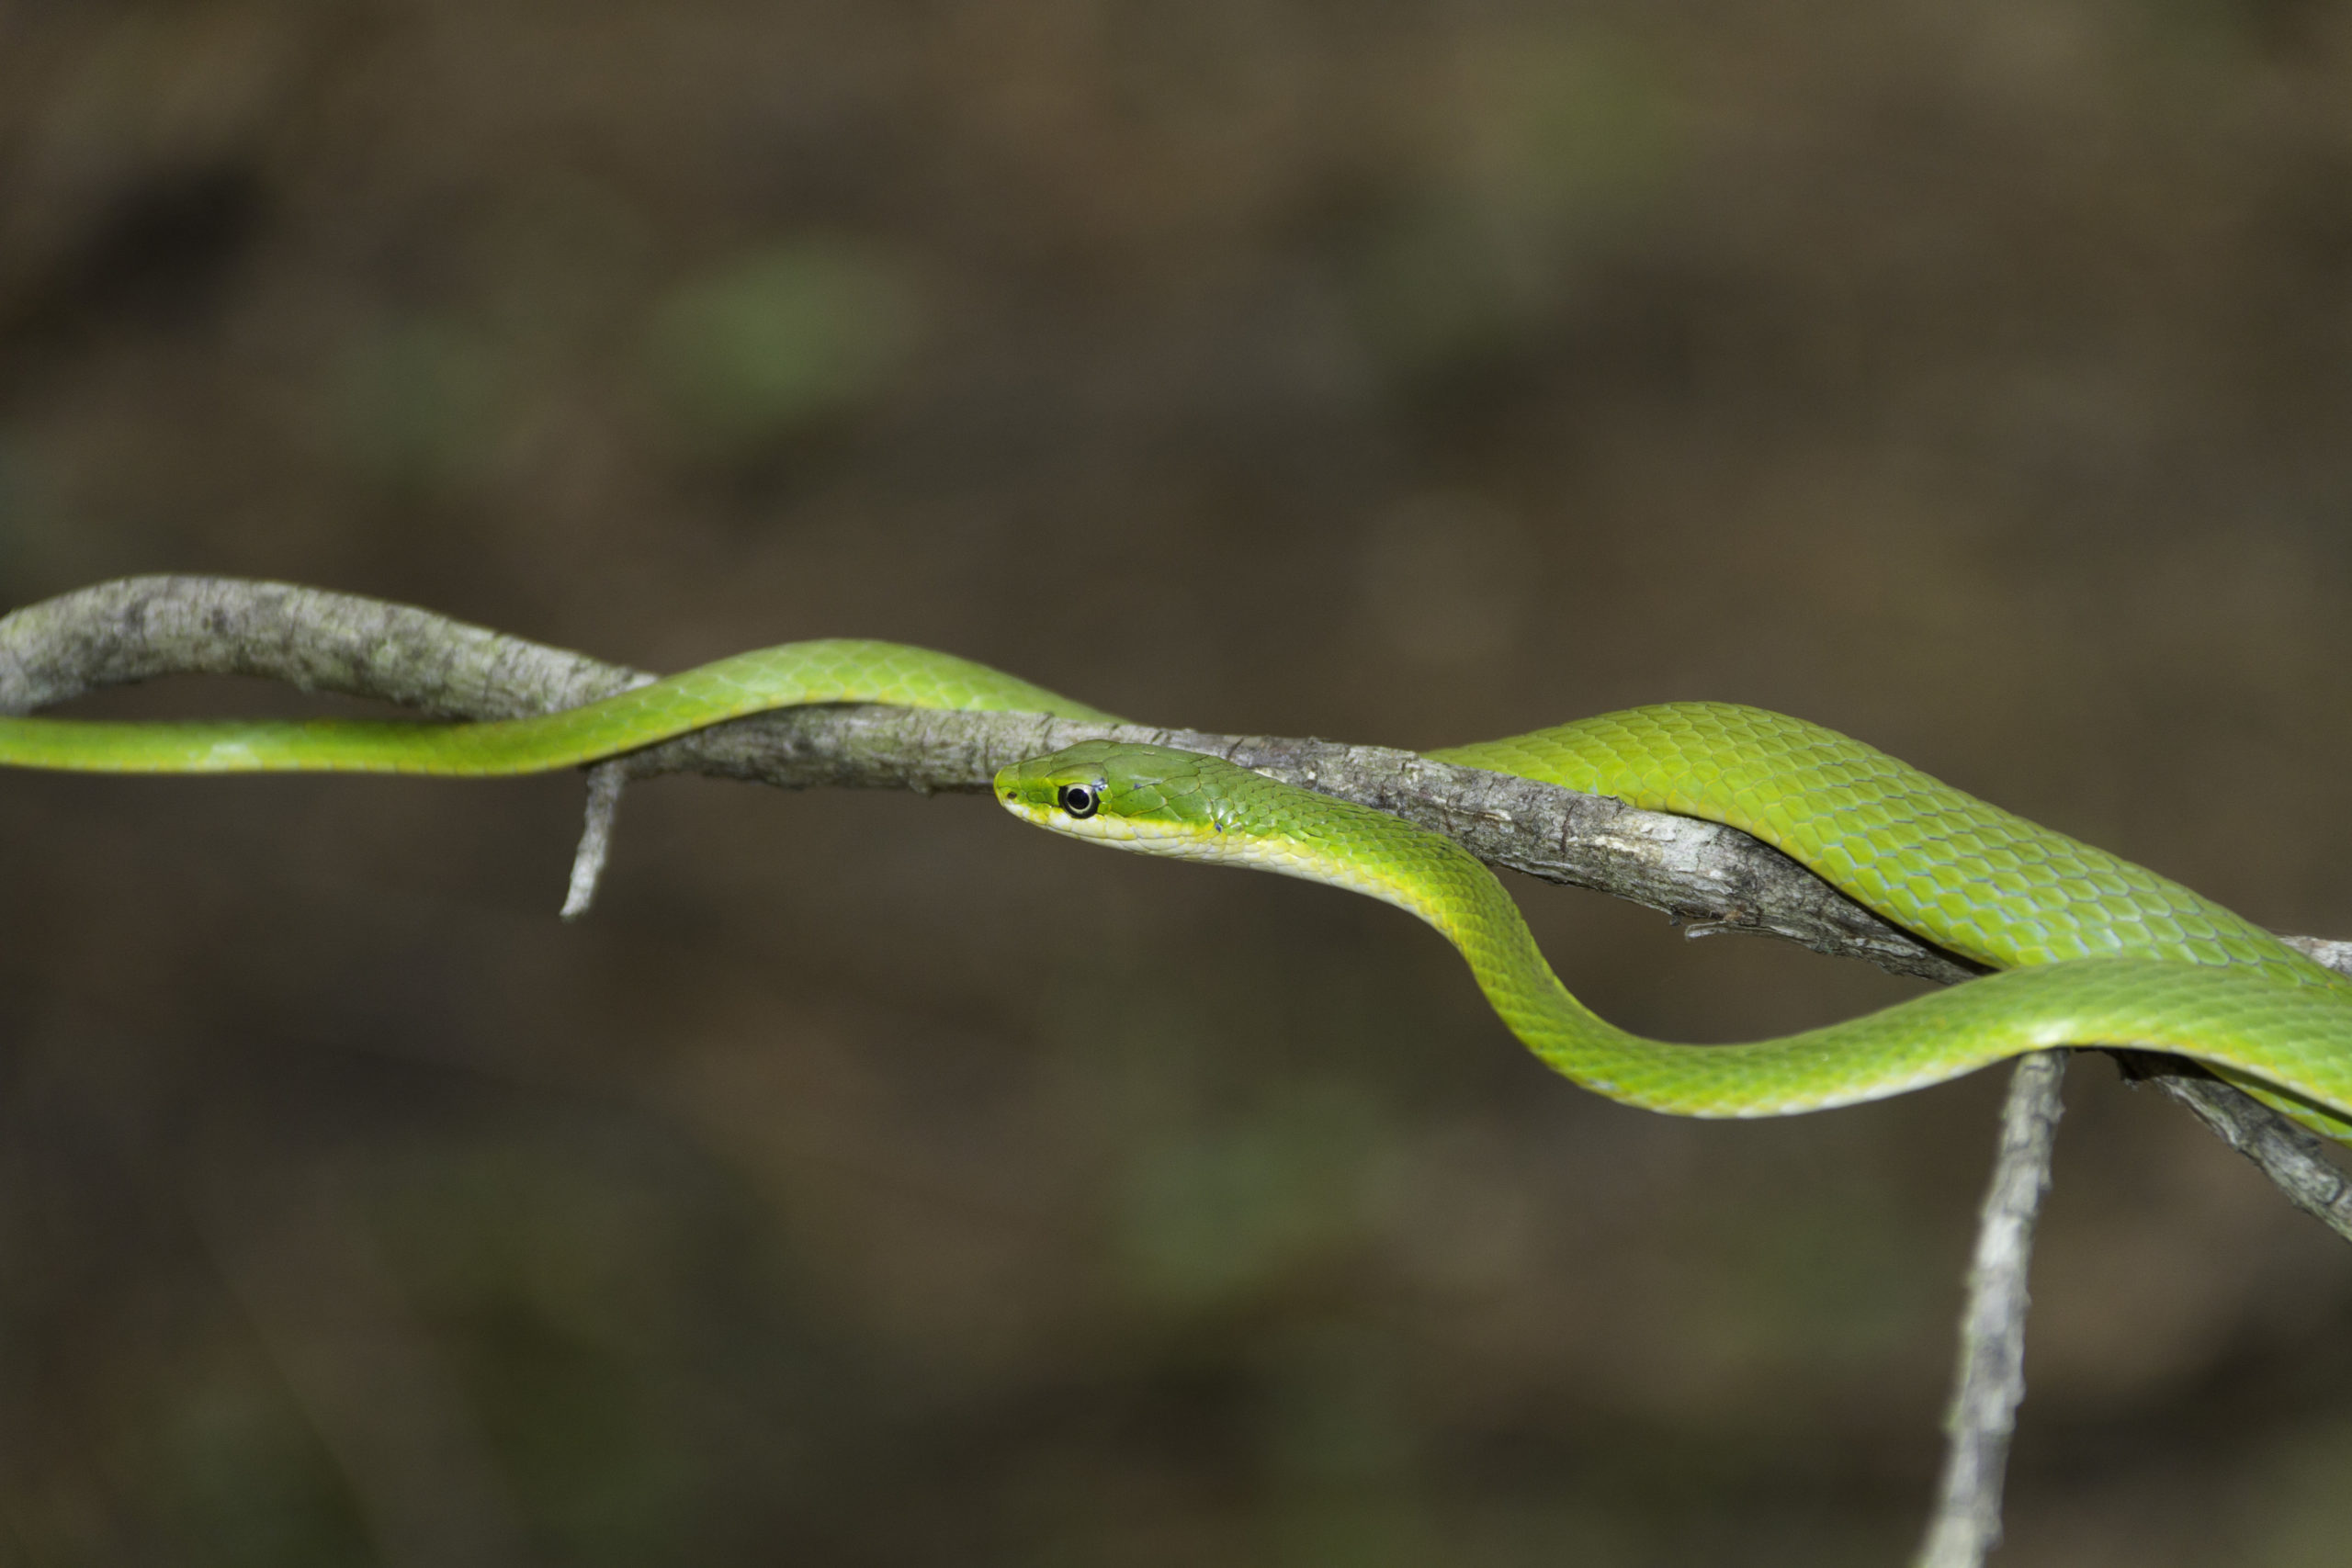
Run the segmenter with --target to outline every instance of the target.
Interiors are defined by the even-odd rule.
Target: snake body
[[[2022,1052],[2066,1045],[2132,1045],[2189,1056],[2243,1078],[2325,1127],[2352,1108],[2352,993],[2324,968],[2193,895],[2104,855],[2098,859],[2169,890],[2154,919],[2191,918],[2246,948],[2247,960],[2159,957],[2144,943],[1996,973],[1837,1025],[1748,1044],[1696,1048],[1642,1038],[1603,1021],[1566,990],[1540,953],[1516,906],[1486,867],[1452,840],[1359,804],[1322,797],[1204,755],[1092,740],[1001,770],[996,793],[1010,811],[1047,829],[1141,852],[1250,866],[1340,886],[1404,908],[1436,927],[1464,955],[1490,1004],[1517,1036],[1552,1067],[1600,1094],[1645,1109],[1700,1117],[1778,1116],[1881,1098],[1940,1082]],[[1689,721],[1687,707],[1610,716],[1621,727]],[[2071,891],[2040,900],[2090,925]],[[2222,935],[2199,934],[2184,952],[2222,953]],[[1902,783],[1944,787],[1888,760]],[[2040,939],[2030,897],[2018,941]],[[2132,897],[2118,889],[2096,894],[2109,902]],[[1702,788],[1690,804],[1713,804]]]
[[[1672,703],[1613,713],[1512,738],[1432,751],[1433,760],[1516,774],[1651,809],[1719,820],[1770,843],[1888,919],[1961,956],[1999,970],[2098,956],[2140,955],[2190,964],[2252,966],[2290,983],[2352,990],[2352,984],[2245,919],[2174,881],[1972,796],[1872,747],[1813,723],[1755,708],[1719,703]]]
[[[528,718],[465,723],[348,720],[112,723],[38,717],[0,717],[0,765],[75,772],[192,773],[316,771],[481,777],[517,775],[578,766],[760,711],[823,703],[865,702],[949,710],[1035,712],[1093,722],[1120,723],[1111,715],[974,661],[908,645],[857,639],[820,639],[781,645],[728,658],[580,706]]]
[[[2020,1052],[2062,1045],[2132,1045],[2200,1059],[2312,1125],[2352,1142],[2352,985],[2230,911],[2152,873],[1992,807],[1856,741],[1797,719],[1727,704],[1650,706],[1430,755],[1732,825],[1772,843],[1891,921],[2000,972],[1841,1024],[1744,1046],[1692,1047],[1644,1040],[1600,1021],[1561,987],[1493,874],[1453,842],[1381,812],[1272,781],[1215,759],[1148,746],[1095,741],[1004,769],[996,792],[1010,810],[1042,826],[1132,850],[1274,869],[1364,892],[1414,911],[1455,942],[1503,1021],[1542,1058],[1575,1080],[1626,1103],[1691,1116],[1763,1116],[1824,1108],[1922,1088]],[[787,644],[724,660],[571,710],[530,718],[456,724],[325,720],[118,724],[0,716],[0,765],[110,773],[335,771],[494,777],[579,766],[757,711],[817,703],[869,702],[958,710],[1033,712],[1107,724],[1113,716],[972,661],[896,643],[832,640]]]

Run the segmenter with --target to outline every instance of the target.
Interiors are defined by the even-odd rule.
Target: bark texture
[[[1735,829],[1513,777],[1442,764],[1407,751],[1303,738],[1235,736],[1137,726],[1104,727],[1025,715],[921,711],[867,705],[826,705],[738,719],[617,759],[606,779],[691,772],[796,789],[823,786],[979,792],[1001,765],[1084,739],[1110,736],[1213,753],[1280,779],[1376,807],[1453,837],[1484,861],[1550,881],[1591,888],[1663,911],[1699,935],[1730,931],[1774,937],[1947,984],[1978,971],[1881,919],[1771,848]],[[100,688],[181,672],[233,673],[400,704],[440,718],[500,718],[559,710],[640,684],[654,675],[392,603],[280,583],[192,576],[144,576],[99,584],[0,616],[0,712],[22,713]],[[2299,1206],[2352,1240],[2352,1184],[2325,1156],[2321,1140],[2190,1065],[2154,1056],[2132,1063],[2132,1076],[2154,1078],[2265,1172]],[[2352,974],[2352,943],[2289,937],[2323,962]],[[589,839],[608,832],[618,789],[607,782],[593,795]],[[566,908],[584,908],[602,852],[584,853]]]

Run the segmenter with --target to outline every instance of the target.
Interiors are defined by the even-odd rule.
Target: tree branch
[[[684,771],[793,788],[829,786],[981,791],[1003,764],[1091,737],[1145,740],[1216,754],[1275,777],[1379,807],[1453,837],[1487,863],[1635,900],[1690,924],[1690,934],[1758,933],[1949,984],[1978,970],[1883,921],[1772,849],[1736,830],[1508,776],[1442,764],[1406,751],[1304,739],[1073,723],[1032,715],[950,713],[861,705],[831,705],[756,715],[592,767],[587,821],[563,913],[584,912],[604,863],[622,787],[628,779]],[[103,687],[181,671],[238,673],[401,704],[443,718],[502,718],[560,710],[639,684],[653,676],[400,605],[280,584],[190,577],[144,577],[103,584],[0,616],[0,712],[24,712]],[[2001,1474],[2021,1388],[2026,1264],[2049,1166],[2063,1052],[2024,1057],[2014,1077],[1971,1277],[1940,1503],[1917,1562],[1927,1568],[1974,1568],[1998,1539]],[[2268,1175],[2294,1203],[2352,1240],[2352,1181],[2327,1159],[2322,1141],[2196,1066],[2175,1058],[2118,1052],[2129,1077],[2152,1077]],[[2352,974],[2352,944],[2287,938],[2323,963]]]
[[[1379,807],[1453,837],[1487,863],[1643,903],[1692,927],[1692,934],[1759,933],[1945,983],[1970,976],[1975,968],[1883,921],[1777,852],[1734,829],[1505,775],[1442,764],[1406,751],[1302,739],[1231,736],[1183,729],[1084,724],[1028,715],[961,713],[831,704],[752,716],[633,753],[602,769],[589,835],[609,823],[619,779],[692,772],[792,788],[821,786],[980,792],[1001,765],[1091,737],[1146,740],[1217,754],[1275,777]],[[0,616],[0,712],[24,712],[103,687],[181,672],[237,673],[393,702],[444,718],[506,718],[578,705],[653,678],[650,674],[398,604],[284,584],[204,577],[150,576],[100,584]],[[2352,1185],[2324,1159],[2319,1141],[2251,1099],[2169,1057],[2142,1068],[2261,1168],[2297,1204],[2352,1240]],[[2352,974],[2352,945],[2290,937],[2322,961]],[[602,850],[584,843],[570,906],[582,905]]]

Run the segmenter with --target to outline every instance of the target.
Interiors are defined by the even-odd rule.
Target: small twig
[[[583,825],[560,918],[567,921],[578,920],[591,910],[604,868],[609,857],[620,798],[631,772],[626,760],[611,760],[588,766]],[[623,690],[652,683],[657,677],[639,673],[624,682]]]
[[[589,913],[609,852],[620,798],[628,775],[625,765],[614,761],[589,767],[582,833],[577,848],[560,918],[570,922]]]
[[[1976,1568],[2000,1539],[2003,1474],[2017,1409],[2023,1396],[2022,1355],[2028,1303],[2027,1274],[2038,1211],[2048,1184],[2066,1052],[2033,1052],[2018,1060],[2005,1103],[1998,1156],[1984,1205],[1970,1273],[1954,1396],[1945,1422],[1949,1443],[1937,1507],[1917,1562],[1917,1568]]]

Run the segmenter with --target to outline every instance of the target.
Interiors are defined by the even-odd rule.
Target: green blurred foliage
[[[489,344],[454,322],[421,318],[378,324],[345,351],[339,377],[342,386],[336,422],[339,443],[357,468],[389,487],[435,491],[481,477],[496,446],[502,409],[498,358]]]
[[[181,1404],[160,1420],[154,1483],[166,1511],[163,1521],[194,1562],[229,1565],[361,1564],[375,1560],[332,1460],[319,1446],[316,1433],[280,1393],[266,1368],[232,1363],[182,1391]],[[23,1543],[29,1551],[43,1552],[62,1543],[33,1537]]]
[[[1443,137],[1415,190],[1374,225],[1356,264],[1354,296],[1366,340],[1401,378],[1439,378],[1526,355],[1574,305],[1591,271],[1634,241],[1677,176],[1682,107],[1657,62],[1623,32],[1555,26],[1504,28],[1473,44],[1456,68],[1464,116]]]
[[[2245,1561],[2256,1568],[2316,1568],[2340,1559],[2347,1529],[2352,1529],[2352,1503],[2342,1485],[2347,1463],[2352,1463],[2352,1422],[2335,1419],[2289,1434],[2266,1448],[2264,1477],[2245,1499],[2245,1506],[2257,1521]]]
[[[735,259],[679,284],[658,302],[649,325],[646,353],[666,406],[689,443],[729,453],[757,447],[864,406],[887,389],[914,347],[920,325],[919,301],[903,266],[876,247],[836,239],[801,239]]]
[[[1334,1251],[1359,1241],[1365,1207],[1363,1191],[1370,1158],[1381,1145],[1382,1119],[1351,1086],[1339,1083],[1317,1089],[1295,1089],[1288,1100],[1129,1141],[1117,1218],[1125,1278],[1157,1312],[1177,1314],[1235,1305],[1261,1296],[1295,1272],[1328,1268]]]

